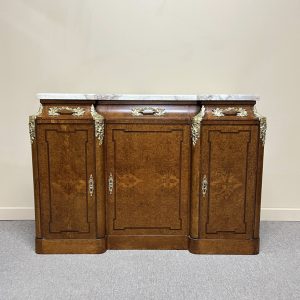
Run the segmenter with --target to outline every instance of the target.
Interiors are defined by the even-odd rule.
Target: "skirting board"
[[[30,207],[0,207],[0,220],[33,220],[35,219],[34,208]]]
[[[300,208],[262,208],[261,215],[261,220],[264,221],[300,221]],[[35,220],[34,212],[34,208],[28,207],[0,207],[0,220]]]

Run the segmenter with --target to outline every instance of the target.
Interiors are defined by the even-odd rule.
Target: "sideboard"
[[[76,253],[102,253],[109,249],[184,249],[196,254],[257,254],[259,250],[259,234],[263,157],[267,120],[257,112],[255,105],[259,97],[251,95],[158,95],[37,94],[41,104],[38,113],[29,117],[29,127],[32,150],[35,208],[36,238],[36,252],[45,254]]]

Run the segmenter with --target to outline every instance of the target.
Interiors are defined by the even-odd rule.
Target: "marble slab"
[[[38,99],[43,100],[47,99],[48,100],[159,100],[182,101],[195,101],[199,100],[206,101],[212,100],[213,101],[235,101],[233,100],[242,101],[255,101],[259,100],[259,96],[255,95],[248,94],[204,94],[198,95],[194,94],[188,95],[169,95],[147,94],[99,94],[61,93],[38,93],[37,96]]]
[[[257,101],[259,100],[259,96],[250,94],[208,94],[204,95],[198,95],[198,100],[207,101],[211,100],[216,101],[230,101],[234,100],[243,101],[249,101],[249,100],[253,101]]]
[[[98,100],[98,95],[96,94],[90,94],[72,93],[39,93],[36,95],[39,100],[82,100]]]

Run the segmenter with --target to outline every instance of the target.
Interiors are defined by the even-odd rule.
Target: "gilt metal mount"
[[[91,173],[89,180],[89,191],[91,198],[93,196],[94,188],[94,181],[93,176]]]
[[[266,117],[265,117],[258,113],[256,106],[254,106],[253,111],[254,114],[256,118],[258,118],[260,122],[260,138],[262,142],[263,146],[265,143],[266,137],[267,125],[267,121]]]
[[[205,197],[207,192],[208,187],[208,183],[206,175],[204,175],[203,178],[201,187],[202,189],[202,193],[203,197]]]
[[[212,110],[212,115],[216,117],[220,117],[224,116],[230,112],[232,112],[236,113],[236,116],[239,117],[246,117],[248,115],[247,111],[243,108],[242,107],[236,108],[235,107],[221,108],[218,107]]]
[[[68,111],[72,112],[72,115],[78,117],[84,115],[85,111],[84,108],[78,107],[71,107],[64,106],[60,107],[50,107],[48,111],[48,115],[51,116],[59,116],[61,111]]]
[[[95,125],[95,135],[96,137],[99,141],[99,145],[102,145],[104,137],[104,117],[96,112],[96,111],[93,104],[91,107],[91,115],[94,121]]]
[[[191,130],[192,140],[193,146],[195,146],[200,136],[201,124],[201,122],[205,114],[205,108],[206,107],[202,106],[201,110],[197,115],[193,117],[192,122]]]
[[[148,115],[162,116],[166,113],[165,109],[161,108],[149,107],[138,107],[136,108],[132,108],[131,112],[133,116],[137,116]]]
[[[43,108],[42,104],[41,103],[38,111],[37,114],[29,116],[29,131],[31,144],[33,144],[34,141],[36,137],[36,117],[42,114]]]
[[[108,186],[109,192],[111,195],[113,191],[114,181],[112,173],[110,173],[108,180]]]

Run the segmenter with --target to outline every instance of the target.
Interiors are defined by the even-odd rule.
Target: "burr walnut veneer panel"
[[[107,130],[107,178],[112,174],[114,182],[114,186],[112,192],[108,194],[108,235],[188,235],[189,178],[189,149],[190,145],[189,126],[167,125],[131,125],[108,125]]]
[[[43,209],[41,213],[43,237],[48,238],[88,238],[95,237],[96,224],[95,223],[95,198],[88,193],[88,182],[90,176],[95,176],[94,155],[94,131],[92,127],[88,125],[63,124],[49,125],[42,125],[38,126],[38,145],[39,149],[38,154],[39,171],[40,191],[40,198]]]
[[[257,126],[238,125],[236,126],[229,125],[217,126],[203,126],[202,135],[202,148],[201,171],[202,176],[207,176],[208,183],[207,194],[202,195],[200,219],[200,238],[245,238],[249,239],[253,237],[254,207],[252,199],[255,199],[255,194],[257,163]]]

